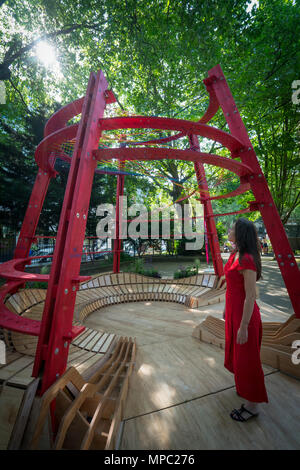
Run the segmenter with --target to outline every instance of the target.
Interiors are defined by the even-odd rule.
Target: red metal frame
[[[204,211],[204,219],[206,224],[207,234],[211,254],[215,273],[220,277],[224,274],[223,267],[223,261],[221,255],[218,237],[216,227],[215,221],[213,217],[213,212],[212,205],[210,200],[209,195],[208,185],[206,180],[205,171],[203,163],[196,161],[194,163],[195,171],[198,183],[200,196]],[[197,136],[193,135],[189,137],[190,139],[191,148],[198,153],[200,153],[200,149],[199,142]]]
[[[127,129],[135,129],[144,128],[164,130],[172,130],[179,131],[187,135],[195,134],[215,141],[221,144],[230,150],[233,154],[241,149],[246,149],[242,143],[235,137],[230,134],[219,129],[199,122],[159,117],[129,116],[125,117],[104,118],[99,120],[102,131],[108,130]],[[123,150],[131,150],[127,148]]]
[[[235,156],[240,158],[243,163],[251,167],[253,173],[248,180],[252,191],[256,199],[257,208],[260,212],[269,237],[284,281],[296,316],[300,318],[300,272],[275,204],[264,176],[255,152],[253,148],[246,129],[240,115],[220,65],[217,65],[208,72],[208,77],[205,81],[207,88],[215,93],[223,112],[231,133],[235,137],[242,143],[244,148],[239,149]]]
[[[122,225],[122,217],[121,219],[122,211],[121,197],[124,193],[124,184],[125,176],[120,174],[117,177],[117,181],[116,204],[116,215],[115,222],[116,226],[115,229],[115,234],[113,251],[114,255],[113,260],[113,273],[119,273],[120,269],[120,256],[122,249],[122,241],[120,235],[120,228]],[[119,170],[122,170],[124,167],[124,162],[119,161]]]
[[[42,394],[66,369],[69,345],[73,338],[72,331],[73,314],[78,286],[82,247],[83,245],[94,173],[97,163],[92,154],[92,150],[97,147],[101,132],[98,122],[99,117],[103,116],[106,104],[104,94],[108,87],[106,80],[101,70],[97,75],[91,73],[86,96],[83,104],[81,120],[77,132],[75,149],[72,158],[66,191],[61,214],[45,305],[33,371],[33,375],[37,377],[43,369],[43,374],[40,392]]]
[[[224,274],[214,218],[223,214],[213,214],[211,200],[240,194],[252,188],[255,200],[248,202],[249,208],[229,213],[234,214],[252,211],[260,211],[270,238],[296,316],[300,318],[300,273],[277,210],[256,156],[220,66],[215,66],[208,74],[208,78],[204,80],[210,95],[210,102],[207,112],[197,123],[188,121],[165,118],[136,116],[132,117],[103,118],[105,106],[115,100],[101,71],[96,75],[91,72],[86,96],[64,107],[52,116],[45,127],[45,137],[37,148],[35,156],[39,168],[13,259],[0,265],[0,276],[6,278],[6,284],[0,288],[0,327],[39,337],[33,372],[33,376],[41,378],[39,393],[43,393],[66,369],[70,341],[81,332],[83,327],[76,327],[72,325],[78,283],[91,278],[87,276],[79,276],[81,259],[93,179],[98,160],[118,159],[120,170],[124,165],[125,160],[156,160],[170,158],[194,161],[201,201],[204,205],[204,213],[215,273],[220,276]],[[51,177],[57,176],[54,167],[56,158],[62,158],[71,164],[61,215],[50,275],[24,273],[25,265],[30,263],[29,251],[32,243],[36,238],[35,232]],[[4,304],[7,297],[24,286],[27,281],[37,281],[49,282],[43,315],[41,322],[21,317],[10,311]],[[178,131],[179,133],[170,137],[145,141],[143,148],[97,149],[100,136],[105,129],[146,128]],[[240,176],[240,187],[222,196],[209,196],[203,163],[224,167]],[[121,245],[119,229],[119,197],[124,193],[124,175],[118,174],[117,186],[116,237],[114,247],[114,272],[119,272]],[[230,150],[232,159],[199,152],[198,135],[217,141]],[[190,139],[191,150],[151,148],[147,147],[148,144],[175,140],[185,136]],[[230,127],[231,134],[207,125],[220,106]],[[77,138],[72,159],[59,147],[63,142]],[[81,123],[68,126],[68,121],[81,112]]]
[[[99,149],[94,151],[93,154],[97,159],[102,161],[114,159],[124,160],[135,160],[144,161],[170,159],[177,159],[205,163],[220,167],[221,168],[227,169],[240,177],[253,174],[250,166],[235,160],[212,154],[200,152],[196,152],[192,150],[150,148],[125,148],[127,149],[112,148],[108,149]]]

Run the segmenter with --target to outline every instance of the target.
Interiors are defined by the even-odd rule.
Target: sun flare
[[[56,66],[58,64],[54,47],[45,41],[41,41],[37,44],[36,49],[36,53],[38,58],[45,66],[50,67]]]

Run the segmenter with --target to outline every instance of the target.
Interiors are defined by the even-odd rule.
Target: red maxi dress
[[[249,401],[254,402],[268,402],[268,398],[264,381],[264,374],[262,368],[260,357],[260,351],[262,336],[262,325],[259,307],[255,301],[252,315],[248,327],[248,341],[243,344],[236,344],[237,334],[242,319],[245,297],[244,278],[240,270],[247,269],[257,271],[255,263],[251,254],[245,253],[239,266],[239,257],[233,262],[236,252],[233,252],[224,267],[224,271],[227,285],[226,292],[225,325],[225,356],[224,365],[228,370],[234,374],[237,394]]]

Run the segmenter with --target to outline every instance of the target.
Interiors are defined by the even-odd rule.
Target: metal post
[[[196,174],[199,190],[201,201],[204,207],[204,216],[206,224],[207,230],[207,234],[212,258],[215,274],[220,278],[223,274],[223,262],[221,256],[219,243],[217,233],[215,222],[213,215],[213,211],[211,202],[209,198],[208,186],[205,173],[204,165],[199,162],[194,162],[194,166]],[[200,151],[199,143],[198,139],[196,135],[192,135],[190,138],[191,149],[196,151]]]
[[[115,225],[116,223],[115,232],[114,248],[113,269],[113,273],[120,273],[120,256],[122,245],[122,241],[120,237],[120,229],[122,222],[122,205],[120,199],[124,192],[124,182],[125,176],[120,174],[117,177],[117,182],[116,205],[116,218]],[[125,165],[123,161],[119,161],[118,164],[119,170],[123,169]]]
[[[53,171],[44,172],[41,168],[39,168],[32,192],[25,215],[21,230],[15,250],[14,255],[14,259],[23,258],[28,258],[32,243],[34,239],[35,232],[42,209],[45,198],[51,178],[57,174],[54,168],[56,157],[51,157],[51,167]]]
[[[45,304],[33,371],[35,377],[42,376],[42,381],[38,394],[43,394],[65,371],[67,363],[69,345],[73,338],[72,333],[73,314],[78,286],[82,252],[93,179],[97,161],[92,152],[97,146],[102,131],[98,121],[103,115],[106,104],[105,99],[105,93],[108,86],[103,74],[100,70],[97,75],[91,73],[76,138],[76,143],[72,159],[60,220]]]

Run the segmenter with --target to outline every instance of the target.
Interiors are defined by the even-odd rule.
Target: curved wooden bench
[[[42,431],[50,409],[51,402],[55,399],[56,403],[55,417],[59,425],[54,444],[52,449],[88,449],[107,450],[115,448],[117,434],[122,418],[124,405],[128,390],[129,380],[134,365],[136,350],[136,340],[121,337],[118,342],[110,358],[91,376],[87,382],[75,368],[68,369],[65,374],[52,385],[43,396],[41,403],[40,411],[31,445],[31,449],[37,448]],[[70,382],[72,386],[72,392],[74,399],[70,398],[70,394],[66,393],[66,388]]]
[[[40,332],[40,323],[41,322],[25,318],[19,315],[20,308],[21,307],[14,302],[14,294],[20,287],[22,283],[13,281],[7,283],[0,288],[0,328],[11,331],[19,331],[26,332],[31,335],[38,336]],[[5,303],[8,297],[12,297],[12,301],[10,305],[6,307]]]
[[[214,274],[200,274],[190,277],[176,280],[152,278],[143,275],[132,273],[110,273],[98,275],[81,285],[77,293],[73,325],[80,325],[88,315],[99,309],[112,305],[129,302],[154,301],[174,302],[183,304],[190,308],[195,308],[224,300],[225,291],[222,277],[218,279]],[[41,321],[47,290],[43,289],[23,289],[6,297],[5,307],[23,320],[27,318],[33,321]],[[116,336],[104,331],[98,331],[88,328],[72,341],[70,353],[75,353],[79,348],[87,351],[104,353]],[[35,355],[38,338],[33,336],[14,331],[4,330],[5,342],[14,351],[31,356]]]
[[[213,274],[203,274],[177,280],[149,278],[143,275],[131,273],[108,273],[96,276],[88,282],[81,285],[77,295],[78,303],[75,309],[75,318],[81,322],[90,314],[96,310],[111,305],[128,302],[151,301],[158,301],[175,302],[183,304],[190,308],[208,305],[224,300],[225,290],[224,277],[218,278]]]
[[[21,286],[28,282],[40,281],[41,282],[48,282],[50,275],[37,274],[24,272],[25,265],[29,263],[31,258],[20,259],[13,259],[3,263],[0,266],[0,276],[6,279],[7,283],[0,287],[0,326],[1,328],[26,334],[35,336],[39,336],[40,332],[41,322],[21,316],[18,313],[19,305],[13,305],[12,308],[7,308],[5,304],[7,297],[13,297],[15,292],[19,290]],[[80,276],[73,280],[81,282],[87,281],[91,276]],[[73,331],[74,335],[76,337],[76,331]],[[17,307],[17,313],[15,310]],[[23,303],[21,299],[21,304]],[[14,304],[13,299],[12,302]]]
[[[213,287],[215,282],[216,278],[215,274],[200,274],[185,278],[173,280],[174,279],[166,279],[154,278],[134,273],[115,273],[110,272],[95,276],[88,282],[84,283],[80,285],[80,290],[96,287],[115,286],[126,284],[159,284],[163,283],[172,284],[186,285],[203,286]]]
[[[7,295],[4,301],[4,307],[25,323],[27,318],[40,324],[41,314],[37,315],[32,315],[26,316],[26,312],[31,311],[37,306],[43,306],[46,296],[46,289],[24,289],[12,294],[7,294]],[[9,352],[18,351],[18,347],[15,347],[14,342],[18,343],[19,339],[22,338],[21,342],[32,344],[34,344],[34,354],[38,338],[37,334],[34,336],[16,332],[16,331],[4,328],[2,330],[3,337]],[[27,352],[22,350],[22,347],[20,352],[28,354]],[[33,353],[28,355],[34,355]]]
[[[12,295],[7,299],[5,304],[14,314],[36,320],[40,322],[43,312],[45,299],[47,290],[43,289],[24,289]],[[75,354],[77,350],[84,350],[102,354],[106,352],[115,338],[116,335],[97,330],[87,328],[73,340],[70,346],[69,355]],[[3,334],[4,340],[10,353],[16,352],[34,357],[38,340],[38,337],[4,329]],[[73,325],[80,325],[79,322],[74,321]],[[12,358],[14,357],[12,353]]]
[[[177,302],[192,308],[195,307],[195,302],[206,304],[222,297],[221,280],[210,274],[200,275],[177,280],[166,279],[162,280],[131,273],[106,273],[96,277],[81,285],[76,297],[74,320],[74,326],[81,324],[88,314],[105,306],[127,302],[150,301],[160,301]],[[96,393],[90,382],[85,382],[86,387],[77,391],[81,398],[70,403],[70,397],[61,390],[58,395],[58,401],[64,412],[61,416],[61,426],[55,448],[68,448],[69,437],[77,426],[81,426],[81,430],[84,434],[80,446],[84,448],[113,448],[116,437],[116,432],[122,416],[122,408],[128,388],[127,360],[125,357],[117,369],[111,368],[109,374],[103,372],[99,381],[105,386]],[[108,332],[86,328],[84,332],[74,338],[69,348],[68,367],[84,377],[88,370],[96,366],[107,357],[111,358],[113,348],[118,342],[116,335]],[[31,375],[38,338],[21,332],[4,330],[5,341],[10,346],[7,356],[8,362],[4,367],[0,367],[0,382],[15,384],[28,382],[32,379]],[[43,313],[47,289],[23,289],[5,297],[5,306],[12,314],[24,321],[30,320],[40,322]],[[99,430],[104,432],[99,439]],[[85,412],[88,419],[84,421]]]
[[[292,315],[285,323],[271,322],[262,322],[263,332],[261,350],[261,358],[262,362],[273,367],[289,374],[300,379],[300,370],[298,364],[294,364],[291,357],[294,351],[292,346],[294,341],[300,341],[300,319]],[[208,316],[203,322],[194,329],[193,333],[193,337],[205,342],[216,345],[224,350],[225,346],[225,321],[221,319],[212,316]]]

